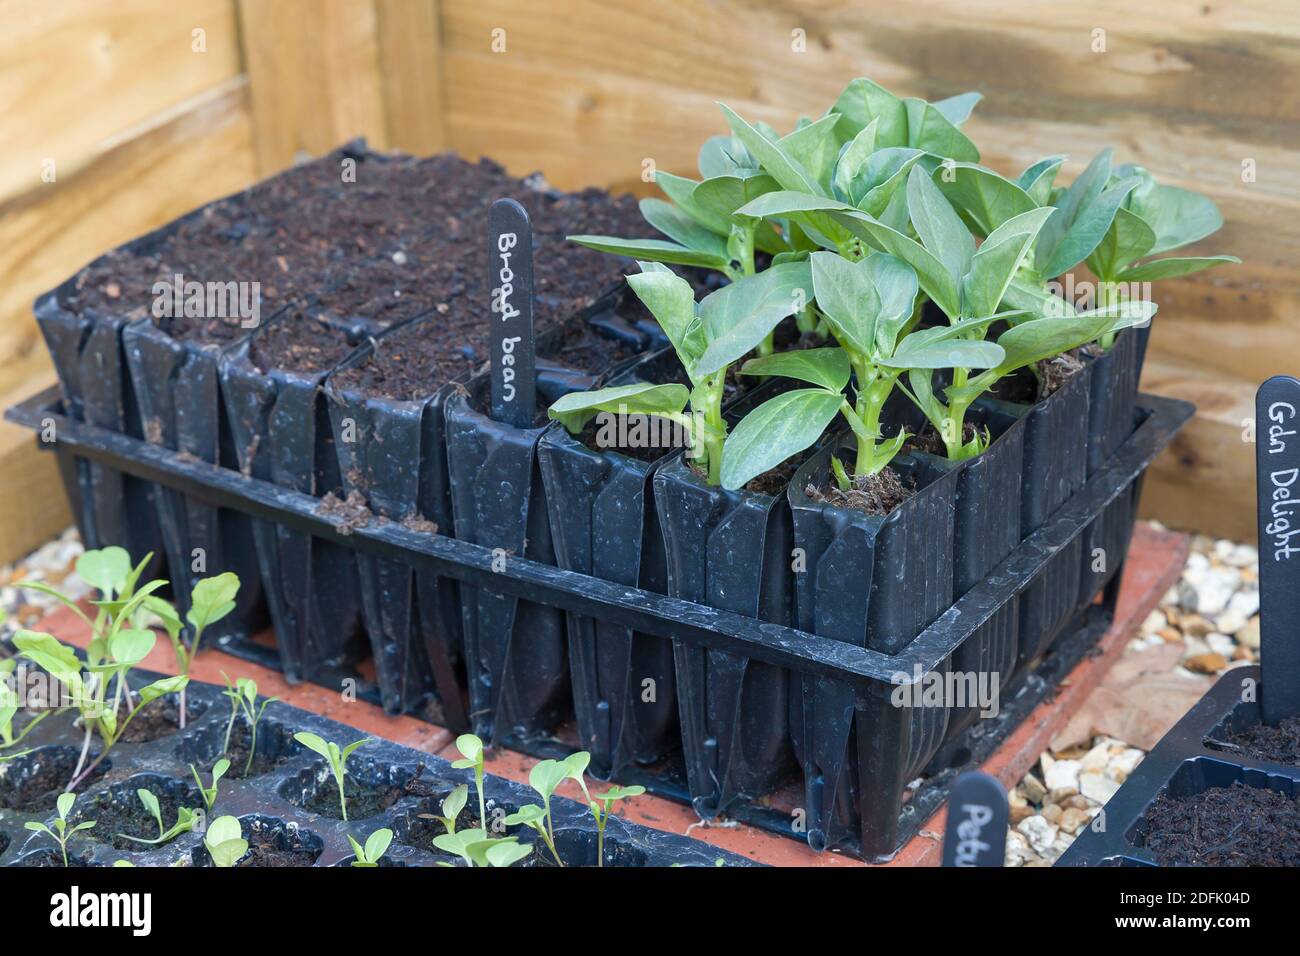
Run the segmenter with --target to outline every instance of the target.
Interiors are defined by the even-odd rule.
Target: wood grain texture
[[[444,120],[441,26],[438,0],[377,0],[378,57],[388,145],[420,156],[446,149],[448,144]]]
[[[100,254],[199,205],[242,188],[255,177],[247,96],[243,80],[236,80],[210,94],[199,97],[121,141],[78,172],[0,204],[0,392],[47,361],[30,309],[33,299]]]
[[[351,138],[363,136],[379,149],[388,144],[379,63],[378,14],[373,0],[238,0],[244,62],[250,87],[259,176],[267,176],[286,168],[301,158],[320,155]]]
[[[66,528],[72,520],[66,496],[63,492],[55,456],[37,449],[36,439],[30,430],[0,420],[0,487],[8,500],[21,506],[6,508],[0,518],[0,564],[6,564],[31,551]],[[0,407],[7,407],[53,384],[55,376],[48,364],[0,396]]]
[[[1257,535],[1254,493],[1255,449],[1249,440],[1256,384],[1229,378],[1177,360],[1149,356],[1142,381],[1142,389],[1195,402],[1199,412],[1152,465],[1145,480],[1140,514],[1181,530],[1193,530],[1238,541],[1255,542]]]
[[[238,77],[241,67],[233,0],[116,0],[112,4],[94,0],[0,0],[0,63],[5,64],[0,83],[0,202],[42,186],[46,161],[53,161],[57,178],[69,177],[88,165],[125,132],[195,96]],[[201,30],[202,51],[196,50],[195,30]]]

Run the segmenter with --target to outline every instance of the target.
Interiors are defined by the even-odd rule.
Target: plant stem
[[[598,814],[597,818],[598,830],[598,867],[603,867],[603,853],[605,826],[608,818],[608,810],[603,814]]]
[[[91,739],[93,732],[93,725],[88,721],[86,721],[83,743],[78,761],[73,771],[72,780],[65,789],[65,792],[71,792],[77,781],[88,756]]]
[[[727,368],[724,367],[713,374],[705,387],[704,434],[699,438],[704,447],[709,485],[716,485],[720,484],[720,472],[726,428],[722,415],[722,399]]]
[[[59,840],[59,841],[63,864],[65,868],[69,868],[66,845],[67,845],[67,837],[65,836]]]
[[[348,821],[344,791],[344,776],[336,773],[336,780],[340,793],[340,804],[343,822]]]
[[[255,719],[252,725],[250,747],[248,756],[243,773],[244,778],[248,776],[255,753],[257,740],[257,722]]]

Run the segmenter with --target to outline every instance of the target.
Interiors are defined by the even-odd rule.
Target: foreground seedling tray
[[[1147,812],[1162,792],[1175,797],[1193,796],[1211,788],[1228,788],[1239,782],[1246,787],[1278,791],[1293,799],[1300,798],[1300,766],[1282,764],[1248,755],[1226,740],[1227,734],[1261,723],[1260,710],[1257,699],[1260,683],[1259,666],[1234,668],[1224,675],[1156,746],[1104,807],[1104,827],[1086,829],[1058,861],[1059,866],[1159,866],[1155,856],[1144,845]]]
[[[333,516],[321,513],[318,499],[175,453],[113,431],[67,418],[55,389],[49,389],[6,411],[7,419],[56,438],[42,445],[73,457],[102,463],[217,506],[230,508],[276,524],[495,592],[601,619],[638,631],[762,661],[803,675],[830,679],[851,686],[860,707],[921,675],[946,672],[954,654],[970,636],[1034,582],[1048,560],[1072,544],[1112,502],[1135,491],[1144,470],[1194,412],[1190,403],[1141,395],[1135,430],[1089,481],[989,574],[898,653],[892,655],[520,558],[499,562],[490,548],[376,519],[363,526],[339,526]],[[953,761],[952,773],[989,754],[1026,711],[1043,698],[1107,628],[1116,593],[1112,586],[1099,606],[1084,608],[1053,654],[1016,688],[1004,689],[1002,718],[978,722],[966,732],[966,761]],[[943,801],[952,774],[945,770],[898,808],[897,849]],[[798,839],[804,839],[790,812],[757,801],[731,809],[729,816]],[[656,793],[683,800],[686,796],[680,767],[644,768],[620,777],[625,782],[643,782]],[[547,755],[573,748],[554,738],[506,741],[514,748]],[[277,667],[274,652],[267,648],[250,649],[248,641],[226,640],[225,648]]]
[[[258,754],[270,759],[265,772],[242,779],[223,778],[210,817],[236,815],[262,866],[348,866],[353,857],[349,834],[363,846],[368,835],[385,826],[396,834],[382,866],[426,866],[459,861],[433,848],[432,839],[445,831],[431,816],[441,813],[441,802],[457,785],[468,784],[471,798],[461,822],[478,815],[472,770],[455,770],[447,760],[376,738],[355,752],[348,762],[349,779],[360,785],[360,796],[349,798],[349,822],[342,821],[335,786],[325,761],[293,739],[294,732],[309,731],[341,746],[366,736],[353,728],[279,702],[270,705],[258,727]],[[221,756],[230,708],[219,687],[191,682],[187,690],[190,723],[147,742],[117,744],[106,758],[107,770],[79,789],[72,820],[90,820],[110,809],[139,809],[137,788],[149,789],[159,798],[167,825],[175,821],[177,806],[204,807],[189,766],[195,763],[207,784],[212,764]],[[638,867],[756,865],[752,861],[689,838],[612,818],[605,832],[605,865]],[[71,712],[45,719],[23,742],[33,752],[9,762],[0,778],[0,807],[35,789],[40,767],[61,786],[72,772],[82,736]],[[113,831],[102,824],[68,842],[71,865],[107,866],[124,859],[140,866],[212,865],[200,833],[186,833],[160,847],[129,850],[113,846]],[[28,820],[49,823],[55,817],[53,792],[35,808],[0,809],[0,866],[57,866],[62,864],[57,845],[23,827]],[[552,799],[556,846],[567,865],[596,866],[597,836],[588,808],[571,799]],[[489,817],[502,819],[523,805],[541,801],[527,786],[488,774],[484,788]],[[528,826],[504,828],[535,850],[518,865],[554,865],[548,852]],[[364,801],[383,810],[366,813]],[[174,698],[167,699],[171,712],[178,710]],[[248,856],[239,865],[255,865]]]

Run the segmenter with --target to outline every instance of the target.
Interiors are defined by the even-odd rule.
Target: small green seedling
[[[182,637],[182,624],[173,607],[165,602],[158,600],[147,605],[161,621],[172,644],[180,674],[188,678],[194,658],[197,656],[204,631],[231,613],[236,607],[235,601],[240,585],[239,577],[230,571],[197,582],[190,596],[190,607],[185,617],[194,633],[188,647]],[[186,718],[185,689],[180,694],[180,727],[184,730]]]
[[[71,793],[61,793],[57,799],[56,804],[58,818],[54,822],[53,831],[43,822],[30,821],[25,824],[25,828],[31,831],[44,833],[58,843],[65,868],[68,867],[67,844],[75,833],[92,829],[96,826],[96,821],[85,821],[69,828],[68,817],[76,800],[76,795]]]
[[[179,808],[176,823],[170,828],[166,828],[158,799],[151,791],[144,789],[137,789],[138,798],[155,820],[158,826],[159,834],[157,838],[151,839],[140,838],[118,832],[118,837],[138,843],[156,846],[167,842],[184,833],[192,831],[199,821],[199,815],[192,809],[183,807]]]
[[[452,767],[456,769],[473,769],[475,784],[478,796],[480,829],[487,831],[486,803],[484,792],[484,745],[480,738],[472,734],[463,734],[457,738],[455,744],[463,758],[452,762]]]
[[[14,657],[0,660],[0,751],[8,750],[19,743],[53,711],[45,710],[35,716],[20,733],[15,734],[13,728],[13,720],[20,708],[21,703],[17,693],[5,680],[16,670],[17,661]],[[0,753],[0,761],[15,758],[31,751],[25,750],[20,753],[16,753],[7,755]],[[0,625],[8,616],[0,609]]]
[[[508,867],[532,854],[532,848],[528,845],[518,843],[517,838],[513,836],[498,838],[487,837],[484,830],[474,829],[453,833],[444,834],[434,839],[433,844],[436,848],[459,857],[472,867]],[[442,863],[448,866],[453,864]]]
[[[387,851],[393,839],[394,835],[392,829],[382,828],[371,834],[363,847],[349,834],[348,839],[354,851],[355,858],[350,866],[369,868],[378,866],[379,861]]]
[[[560,867],[564,865],[558,853],[554,837],[554,828],[551,810],[551,799],[559,785],[566,779],[575,779],[586,792],[583,774],[590,760],[590,753],[578,752],[561,761],[544,759],[533,767],[529,775],[529,785],[542,796],[542,806],[531,804],[520,808],[517,812],[507,817],[505,822],[509,825],[527,825],[537,832]]]
[[[223,745],[223,753],[229,752],[231,734],[237,718],[242,713],[250,729],[250,745],[242,776],[248,777],[256,751],[258,726],[268,705],[280,699],[276,697],[266,698],[258,708],[256,704],[258,693],[258,685],[254,680],[247,678],[239,678],[233,685],[224,671],[222,675],[228,687],[222,692],[231,702],[231,714],[229,718]]]
[[[441,802],[442,815],[435,817],[445,828],[448,834],[456,835],[456,820],[468,801],[468,786],[462,784],[453,789],[447,797]]]
[[[214,764],[212,771],[211,787],[205,787],[195,765],[190,764],[191,771],[203,797],[206,807],[210,811],[214,804],[217,796],[219,780],[227,773],[230,767],[230,761],[223,757]]]
[[[364,738],[340,749],[336,743],[326,741],[317,735],[307,732],[299,732],[294,735],[295,740],[327,759],[339,790],[340,806],[343,820],[348,821],[345,793],[346,762],[348,758],[356,749],[365,744],[371,742],[371,738]]]
[[[588,794],[589,806],[597,825],[598,835],[598,867],[603,867],[605,830],[614,804],[620,800],[645,794],[645,787],[638,785],[624,787],[615,785],[607,792],[592,799]]]
[[[210,823],[204,836],[204,844],[215,866],[221,868],[231,868],[249,850],[249,842],[243,838],[240,822],[237,818],[228,815],[217,818]]]

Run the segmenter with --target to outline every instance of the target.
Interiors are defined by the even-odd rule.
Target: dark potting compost
[[[1189,796],[1175,797],[1163,792],[1145,816],[1143,844],[1162,866],[1300,866],[1300,803],[1287,793],[1244,785],[1238,781],[1227,787],[1213,787]]]

